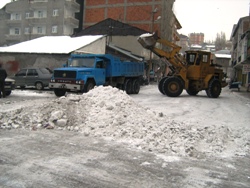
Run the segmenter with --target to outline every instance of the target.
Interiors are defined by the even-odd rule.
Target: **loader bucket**
[[[139,36],[137,40],[138,40],[138,41],[143,47],[147,49],[151,49],[155,46],[157,38],[157,36],[153,34],[147,33],[148,34],[143,34]]]

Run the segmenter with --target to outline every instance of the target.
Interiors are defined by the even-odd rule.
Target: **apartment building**
[[[231,54],[231,61],[234,72],[234,76],[233,79],[242,82],[243,87],[244,86],[248,86],[248,83],[250,83],[250,16],[246,16],[239,19],[238,23],[234,26],[231,36],[232,45]]]
[[[75,28],[79,28],[79,21],[76,17],[76,13],[80,12],[80,4],[81,0],[78,1],[74,0],[13,0],[3,8],[0,13],[1,18],[5,17],[5,20],[0,18],[1,25],[0,32],[4,33],[4,41],[2,38],[1,41],[0,46],[13,44],[37,38],[43,36],[53,36],[72,35]]]
[[[158,31],[160,37],[167,39],[171,41],[176,38],[176,33],[173,32],[173,28],[176,28],[174,24],[178,23],[175,17],[172,9],[174,4],[175,0],[121,0],[84,0],[84,8],[83,23],[83,27],[86,28],[108,18],[111,18],[119,21],[139,28],[151,32]]]
[[[191,45],[202,45],[204,42],[204,33],[190,33],[189,36],[189,41]]]

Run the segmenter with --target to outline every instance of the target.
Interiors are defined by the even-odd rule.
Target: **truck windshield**
[[[73,67],[94,67],[95,59],[93,58],[83,58],[79,59],[72,59],[70,63],[70,66]]]

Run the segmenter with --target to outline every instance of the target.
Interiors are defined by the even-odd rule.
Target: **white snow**
[[[7,4],[11,2],[11,0],[1,0],[0,3],[0,9],[1,9]]]
[[[4,52],[25,53],[36,53],[57,54],[67,54],[90,44],[95,41],[100,39],[105,36],[103,35],[99,35],[91,36],[93,35],[89,35],[85,36],[78,37],[62,36],[46,36],[23,42],[11,46],[5,47],[0,47],[0,52]]]
[[[230,126],[222,123],[218,124],[216,118],[211,120],[210,125],[201,125],[199,118],[187,121],[179,120],[179,121],[160,111],[156,111],[141,105],[123,91],[116,88],[99,86],[89,92],[82,95],[69,94],[65,97],[57,98],[51,98],[45,102],[31,106],[14,109],[7,112],[2,111],[0,115],[0,128],[5,129],[21,128],[33,130],[45,129],[56,129],[68,131],[76,131],[81,133],[85,136],[98,137],[118,142],[125,143],[131,147],[146,151],[149,151],[161,155],[185,156],[197,158],[204,158],[208,156],[215,156],[219,155],[224,157],[244,155],[249,152],[249,132],[245,128],[232,130]],[[205,105],[209,105],[209,100],[204,99]],[[136,97],[146,97],[140,94]],[[197,114],[192,113],[195,117]]]

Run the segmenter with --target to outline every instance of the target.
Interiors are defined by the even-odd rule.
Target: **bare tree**
[[[217,33],[217,35],[215,41],[215,46],[217,51],[220,50],[222,50],[226,48],[226,37],[225,32],[220,32],[222,33]]]

